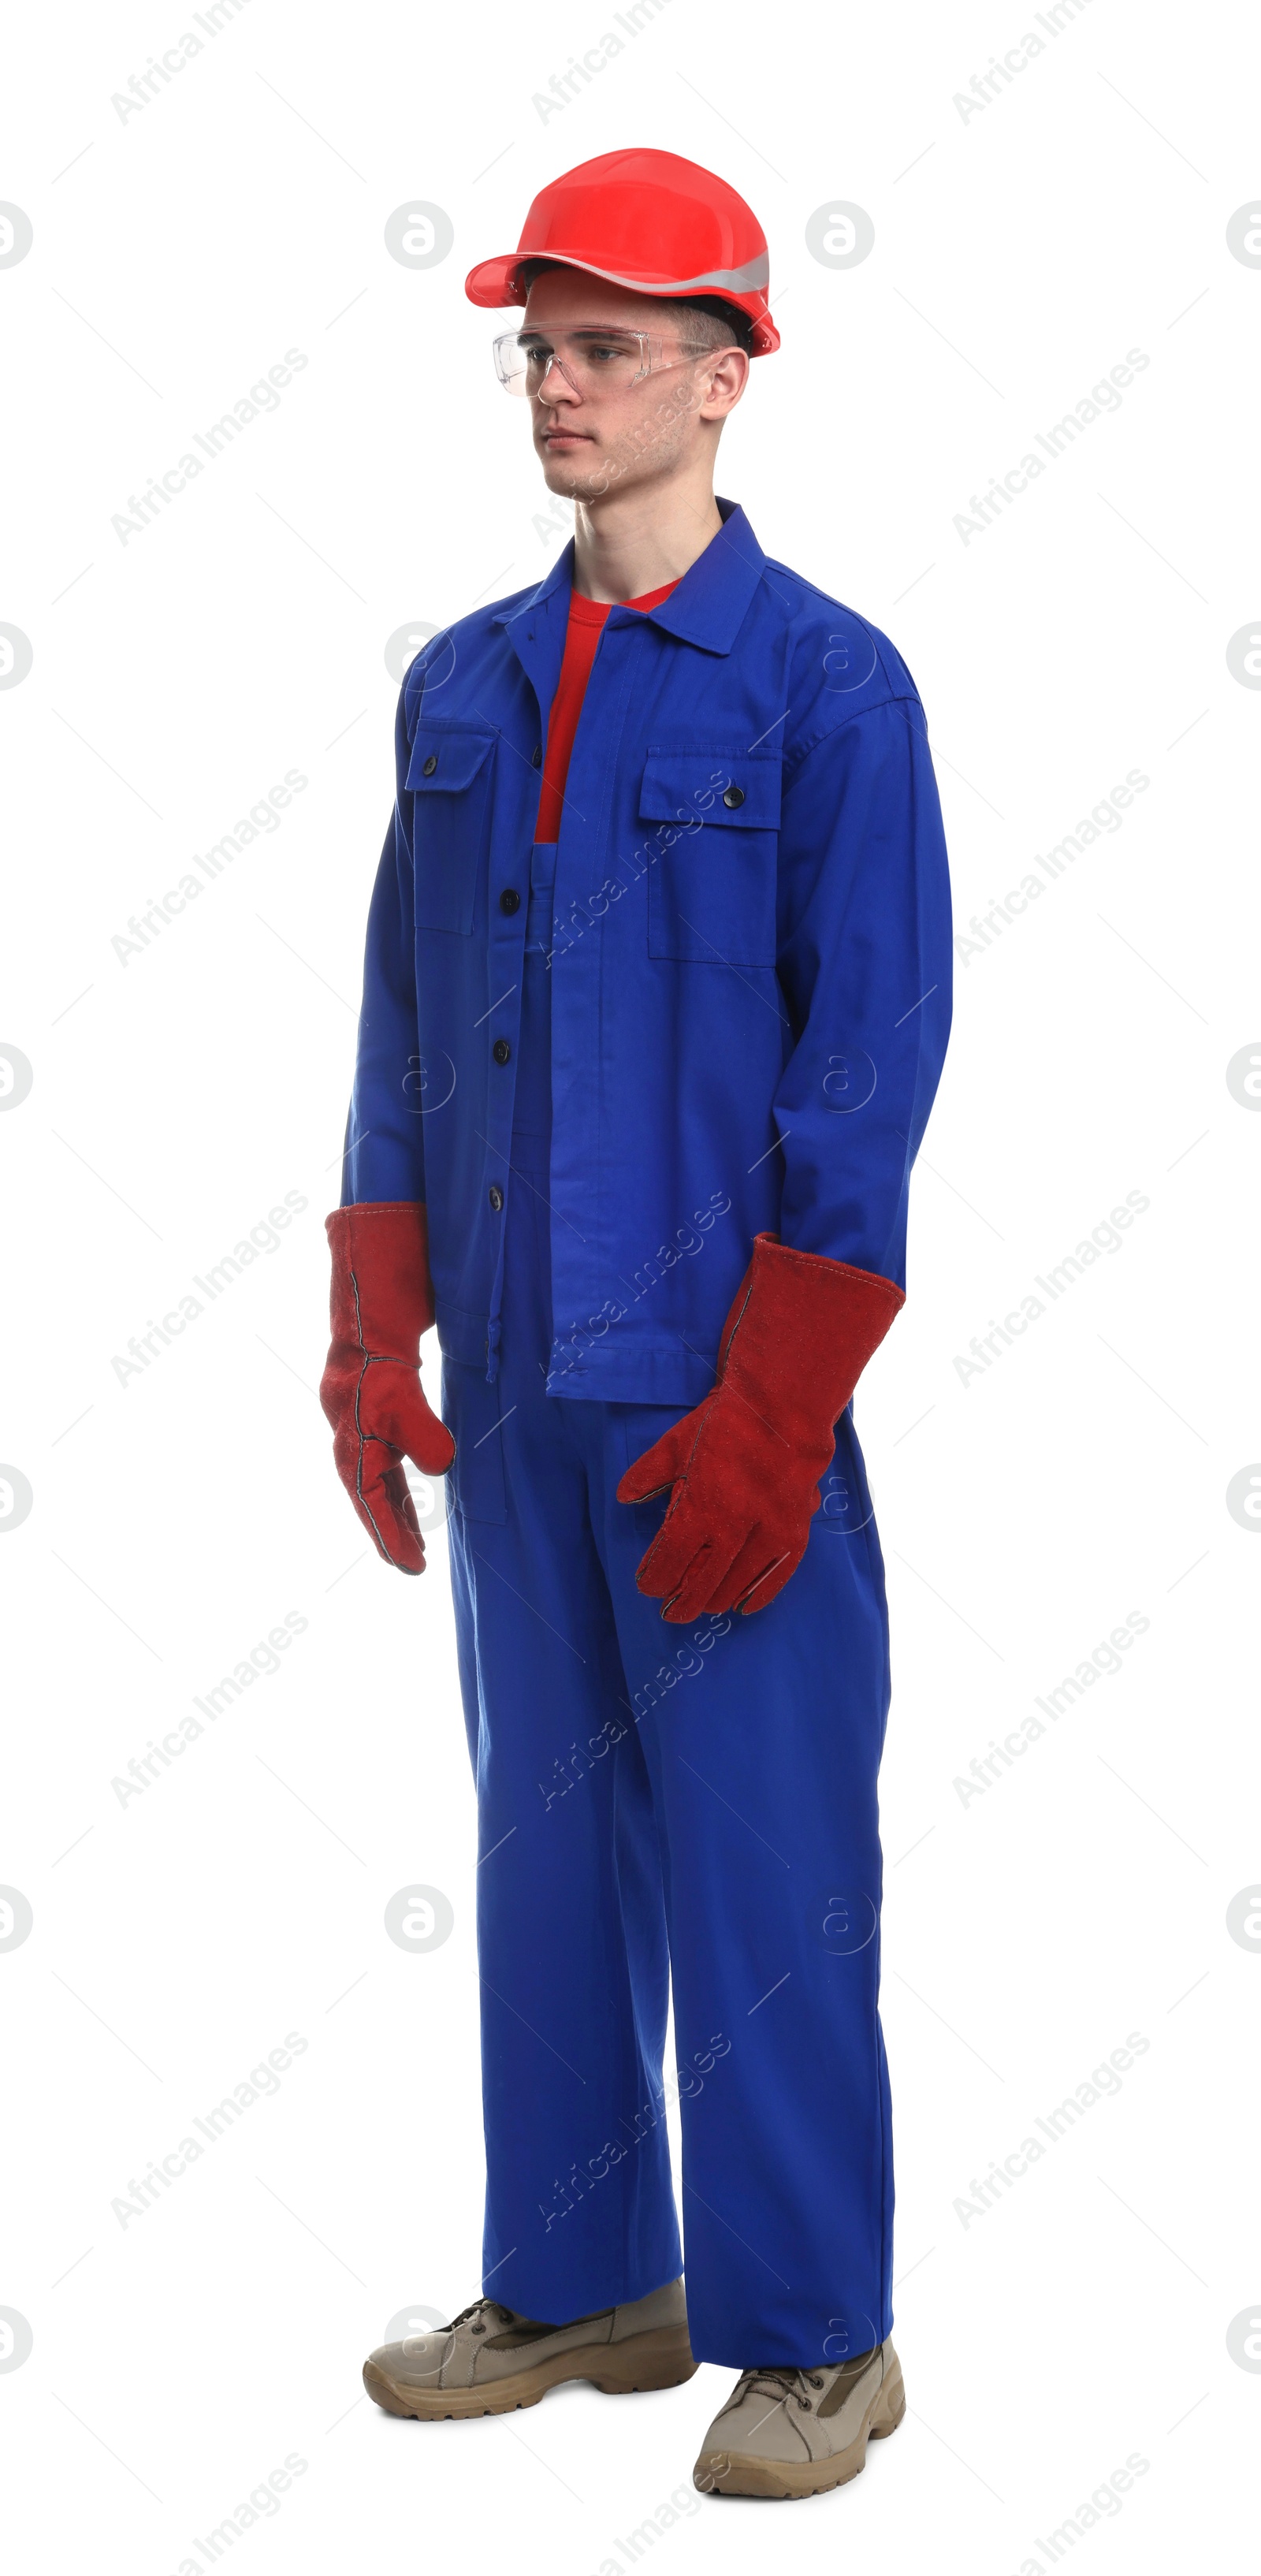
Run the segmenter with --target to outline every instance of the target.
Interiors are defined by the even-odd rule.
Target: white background
[[[1261,2305],[1254,2213],[1256,1956],[1227,1932],[1226,1908],[1259,1869],[1249,1609],[1260,1557],[1225,1488],[1260,1453],[1252,1222],[1261,1122],[1227,1087],[1226,1064],[1261,1039],[1252,796],[1261,695],[1231,676],[1226,645],[1260,611],[1254,525],[1258,271],[1229,253],[1225,226],[1256,185],[1256,75],[1245,14],[1095,0],[966,120],[954,97],[1037,23],[1020,5],[769,13],[673,0],[565,107],[533,99],[617,21],[603,2],[465,13],[256,0],[125,122],[110,99],[195,20],[170,0],[10,23],[1,194],[29,214],[34,246],[1,274],[8,518],[0,617],[31,639],[31,674],[0,697],[9,859],[1,1037],[33,1064],[31,1095],[0,1120],[10,1227],[2,1454],[30,1480],[34,1508],[3,1536],[9,1665],[0,1878],[34,1909],[30,1938],[0,1954],[6,2174],[0,2301],[31,2325],[30,2358],[0,2377],[11,2564],[167,2576],[291,2452],[306,2469],[228,2554],[252,2570],[630,2565],[760,2565],[761,2509],[696,2498],[689,2468],[729,2373],[620,2406],[572,2388],[529,2414],[433,2429],[383,2419],[359,2391],[359,2360],[409,2300],[447,2316],[477,2293],[481,2174],[471,1902],[474,1831],[442,1533],[418,1587],[372,1558],[335,1479],[316,1391],[326,1335],[325,1209],[335,1202],[366,903],[392,797],[390,635],[541,578],[561,545],[519,411],[497,389],[466,269],[513,244],[535,188],[595,152],[645,142],[710,163],[765,221],[782,342],[725,434],[718,487],[742,501],[764,546],[890,630],[924,692],[964,928],[1134,768],[1151,781],[1122,822],[959,973],[955,1038],[914,1191],[909,1302],[857,1405],[890,1569],[895,1691],[884,1775],[885,1991],[899,2185],[895,2306],[911,2411],[860,2481],[773,2532],[790,2565],[1009,2572],[1066,2554],[1112,2570],[1170,2568],[1239,2548],[1261,2382],[1227,2351],[1230,2322]],[[308,2042],[276,2092],[124,2229],[110,2204],[292,2030]],[[110,942],[291,767],[310,782],[269,835],[125,965]],[[291,347],[309,360],[271,411],[125,546],[110,522]],[[125,1806],[110,1783],[290,1611],[309,1622],[275,1671]],[[966,545],[952,522],[1132,348],[1149,356],[1122,403]],[[308,1202],[281,1242],[125,1385],[110,1362],[290,1190]],[[1132,1611],[1151,1623],[1123,1662],[966,1805],[954,1783]],[[953,1363],[1131,1191],[1151,1202],[1126,1235],[978,1378]],[[1149,2043],[1120,2086],[979,2217],[954,2206],[1132,2031]],[[450,213],[454,251],[425,272],[391,259],[382,232],[411,190]],[[385,1937],[386,1900],[415,1879],[450,1896],[454,1933],[421,1957]],[[806,249],[809,216],[839,200],[870,212],[871,256],[837,271]],[[1149,2463],[1114,2515],[1061,2527],[1132,2452]]]

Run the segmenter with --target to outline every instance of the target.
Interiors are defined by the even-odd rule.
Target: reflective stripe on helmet
[[[535,259],[572,267],[635,290],[644,291],[655,287],[661,293],[680,294],[696,290],[736,293],[765,292],[769,284],[769,257],[762,256],[737,269],[715,270],[684,279],[659,278],[649,272],[627,274],[606,269],[559,251],[549,250],[545,252],[532,252],[518,259],[518,266]]]

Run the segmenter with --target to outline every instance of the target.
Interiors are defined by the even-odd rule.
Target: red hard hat
[[[668,152],[640,148],[604,154],[559,177],[540,192],[529,209],[516,251],[479,263],[465,280],[468,299],[482,308],[525,304],[527,294],[519,273],[525,262],[542,257],[659,299],[718,296],[747,314],[753,326],[752,354],[769,354],[781,345],[766,299],[770,268],[765,237],[751,209],[735,190],[707,169]]]

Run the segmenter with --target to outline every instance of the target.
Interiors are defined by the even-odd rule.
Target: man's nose
[[[553,352],[548,359],[535,398],[549,405],[581,402],[582,396],[570,380],[559,357]]]

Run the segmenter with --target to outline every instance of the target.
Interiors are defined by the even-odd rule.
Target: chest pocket
[[[641,786],[639,812],[648,869],[648,954],[656,958],[721,965],[774,967],[776,956],[776,889],[781,770],[780,755],[706,749],[649,747]]]
[[[466,935],[472,932],[478,880],[489,840],[493,734],[421,723],[417,727],[405,784],[413,799],[413,834],[416,927]]]

